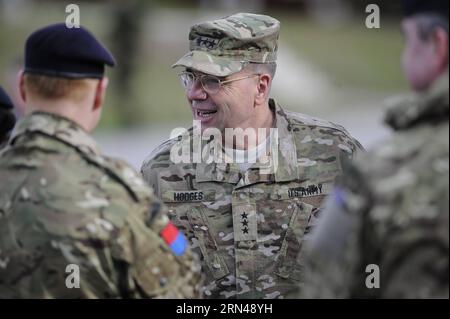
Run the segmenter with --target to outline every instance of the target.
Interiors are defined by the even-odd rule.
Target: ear
[[[19,91],[21,99],[26,103],[27,101],[27,99],[25,87],[25,75],[23,70],[20,70],[17,76],[18,82]]]
[[[268,98],[272,79],[270,75],[266,73],[262,73],[259,77],[257,85],[257,90],[255,98],[255,104],[258,105],[264,104]]]
[[[93,110],[96,110],[102,107],[105,99],[107,86],[108,86],[109,80],[107,77],[103,77],[98,83],[96,89],[95,97],[94,99]]]
[[[439,71],[443,72],[444,71],[448,68],[449,48],[449,38],[447,32],[443,29],[439,27],[439,29],[438,27],[434,33],[434,35],[435,51],[438,63]]]

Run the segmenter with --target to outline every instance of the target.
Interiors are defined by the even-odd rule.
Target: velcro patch
[[[165,202],[194,202],[211,201],[215,201],[215,191],[210,190],[208,191],[199,190],[185,191],[175,191],[169,190],[171,191],[164,191],[162,194],[162,200]]]
[[[269,198],[276,200],[284,200],[288,199],[297,198],[312,197],[322,195],[327,195],[331,193],[333,185],[328,183],[322,183],[312,184],[312,183],[307,185],[291,188],[286,188],[280,189],[270,193]]]
[[[182,256],[185,252],[187,248],[188,244],[186,237],[179,231],[177,227],[172,224],[172,222],[169,222],[165,228],[161,231],[161,235],[162,237],[165,241],[171,248],[174,253],[178,256]]]

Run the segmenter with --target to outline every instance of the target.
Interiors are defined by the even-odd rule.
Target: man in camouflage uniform
[[[183,298],[198,297],[200,290],[200,268],[187,247],[187,241],[168,219],[166,208],[156,198],[136,172],[124,162],[101,155],[99,147],[89,134],[98,123],[108,81],[104,74],[104,65],[114,65],[114,57],[85,29],[67,29],[63,23],[39,29],[28,38],[25,51],[25,70],[21,75],[20,90],[27,107],[27,116],[23,118],[0,157],[0,298],[119,298],[156,297]]]
[[[400,298],[449,298],[449,93],[448,70],[448,1],[408,1],[404,2],[406,14],[402,27],[406,41],[402,64],[415,94],[395,100],[386,114],[386,121],[396,132],[394,136],[369,153],[357,159],[344,178],[338,185],[313,234],[308,251],[307,283],[302,297],[343,298],[355,297]]]
[[[276,63],[277,43],[280,25],[278,21],[268,16],[242,13],[222,19],[193,25],[190,32],[190,51],[174,65],[186,68],[180,75],[196,122],[193,128],[157,148],[143,164],[142,171],[144,178],[154,187],[157,194],[169,207],[169,215],[176,225],[186,233],[202,260],[202,265],[206,275],[205,296],[212,298],[285,298],[289,292],[297,290],[302,274],[301,248],[324,197],[329,193],[335,180],[342,172],[342,163],[351,158],[353,153],[361,147],[342,127],[323,120],[285,110],[269,96]],[[256,147],[250,147],[250,140],[236,138],[235,143],[222,139],[228,128],[248,130],[268,129],[256,138]],[[175,163],[176,150],[190,150],[187,157],[193,159]],[[205,137],[199,143],[194,135],[202,130]],[[222,136],[208,138],[215,128]],[[256,160],[250,160],[255,149],[258,155]],[[202,154],[207,156],[200,161],[193,160]],[[267,146],[268,151],[261,154],[260,150]],[[219,161],[222,156],[233,161]]]
[[[10,134],[15,124],[15,117],[12,111],[13,105],[9,97],[0,85],[0,149],[2,149],[6,144]]]

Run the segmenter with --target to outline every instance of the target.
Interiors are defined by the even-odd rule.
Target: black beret
[[[7,94],[6,93],[0,85],[0,108],[5,109],[11,109],[13,108],[13,104],[11,100]]]
[[[25,73],[30,73],[69,78],[99,78],[103,77],[104,71],[104,65],[115,66],[115,61],[112,55],[89,31],[82,27],[78,28],[67,28],[63,22],[45,27],[36,31],[28,37],[25,47]]]
[[[418,14],[428,13],[439,14],[444,17],[448,19],[449,15],[449,4],[448,0],[404,0],[402,1],[404,13],[406,17],[412,16]]]
[[[0,86],[0,135],[3,135],[13,129],[14,126],[16,121],[15,117],[12,111],[13,105],[9,97],[4,90]],[[0,136],[0,144],[2,141],[3,136]]]

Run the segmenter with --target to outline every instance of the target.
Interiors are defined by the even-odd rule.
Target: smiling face
[[[200,82],[200,80],[196,80],[191,88],[186,91],[188,101],[191,107],[194,119],[201,121],[202,129],[202,133],[207,127],[216,128],[223,132],[225,128],[240,128],[245,129],[251,127],[257,127],[255,123],[255,115],[258,110],[255,106],[255,98],[258,93],[258,76],[254,76],[224,84],[217,93],[211,94],[205,91]],[[241,71],[220,80],[225,81],[241,78],[251,75],[252,73],[245,69]],[[197,75],[201,75],[201,73],[192,72]]]

